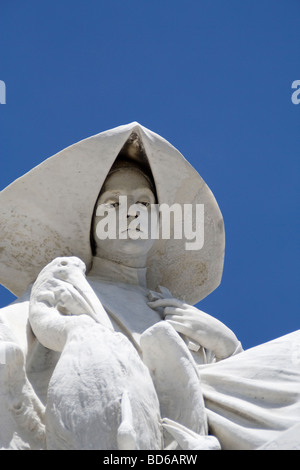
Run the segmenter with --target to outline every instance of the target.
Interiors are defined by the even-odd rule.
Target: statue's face
[[[155,241],[151,233],[157,233],[157,221],[151,212],[156,201],[155,196],[147,179],[144,175],[134,168],[124,168],[111,174],[106,180],[103,187],[97,202],[95,216],[93,222],[93,233],[96,244],[97,251],[97,255],[121,261],[126,258],[142,256],[146,256]],[[104,230],[108,234],[107,238],[103,240],[103,235]],[[113,228],[114,220],[116,224],[114,234],[111,230]]]

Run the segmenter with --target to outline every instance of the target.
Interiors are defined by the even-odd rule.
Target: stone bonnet
[[[58,256],[77,256],[86,264],[88,273],[92,263],[92,254],[90,242],[90,231],[94,208],[100,190],[117,156],[128,147],[127,154],[153,176],[159,203],[204,204],[204,247],[197,251],[185,249],[185,239],[157,240],[149,254],[147,265],[147,281],[150,289],[155,289],[160,285],[167,287],[175,297],[182,299],[191,304],[195,304],[214,290],[220,283],[223,268],[225,239],[222,215],[211,191],[197,172],[171,144],[161,137],[137,123],[133,122],[95,135],[70,146],[49,158],[4,189],[0,194],[0,282],[18,297],[34,282],[43,267]]]

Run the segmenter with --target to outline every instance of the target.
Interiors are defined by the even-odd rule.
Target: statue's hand
[[[151,308],[158,309],[163,308],[163,313],[164,319],[170,323],[174,327],[177,332],[182,334],[189,338],[194,342],[207,349],[213,351],[217,359],[224,359],[232,355],[239,350],[241,346],[235,335],[231,330],[218,320],[202,311],[175,298],[164,298],[155,300],[147,303]]]
[[[87,281],[85,275],[85,265],[81,260],[75,257],[58,257],[50,263],[42,270],[32,288],[29,307],[29,321],[35,335],[43,346],[56,351],[61,352],[71,331],[88,327],[93,326],[95,322],[113,330],[112,325],[103,306]]]
[[[162,422],[162,426],[174,437],[176,441],[183,450],[221,450],[220,444],[216,437],[209,435],[200,435],[189,429],[181,424],[167,418],[164,418]]]

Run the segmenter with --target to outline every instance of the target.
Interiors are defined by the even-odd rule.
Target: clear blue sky
[[[46,158],[69,145],[89,136],[119,125],[137,121],[166,138],[193,164],[213,191],[224,216],[226,232],[226,257],[222,285],[198,306],[220,319],[235,331],[246,349],[299,328],[299,169],[300,105],[291,103],[292,81],[300,79],[300,0],[184,0],[55,1],[1,1],[0,34],[0,80],[5,81],[7,89],[6,104],[0,106],[0,190]],[[0,287],[0,307],[7,305],[15,297]]]

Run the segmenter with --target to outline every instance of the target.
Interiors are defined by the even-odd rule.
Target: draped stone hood
[[[156,289],[159,285],[167,287],[173,295],[191,304],[195,304],[215,289],[220,283],[223,267],[225,239],[222,214],[212,193],[201,177],[182,155],[166,140],[137,123],[133,122],[95,135],[72,145],[49,158],[4,189],[0,194],[0,283],[17,296],[21,295],[35,280],[42,268],[57,256],[77,256],[87,265],[87,273],[91,267],[92,259],[90,240],[91,222],[95,204],[101,188],[111,167],[121,150],[132,135],[137,135],[144,152],[136,158],[144,158],[144,163],[149,165],[154,179],[159,203],[204,204],[204,246],[199,250],[186,250],[184,239],[157,240],[149,255],[147,265],[147,281],[150,289]]]

